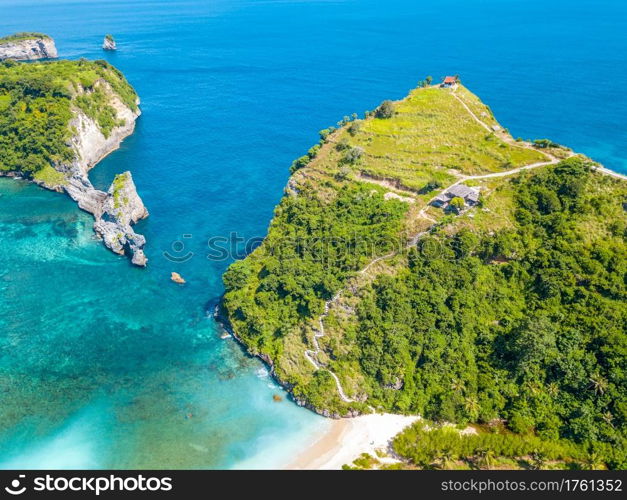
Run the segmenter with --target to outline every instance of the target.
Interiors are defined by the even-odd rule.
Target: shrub
[[[364,153],[364,149],[362,147],[356,146],[349,149],[344,156],[344,161],[347,163],[354,163],[358,161],[362,157]]]
[[[347,130],[351,136],[355,136],[359,131],[361,128],[361,122],[355,121],[353,121]]]
[[[325,142],[327,140],[328,136],[332,134],[336,129],[336,128],[332,126],[327,128],[320,131],[319,134],[321,142]]]
[[[465,207],[465,202],[463,198],[459,197],[455,197],[450,201],[449,206],[453,209],[458,213]]]
[[[375,117],[382,119],[387,119],[391,118],[394,114],[394,107],[393,102],[389,100],[384,100],[375,112]]]
[[[548,139],[537,139],[533,141],[534,145],[539,148],[560,147],[560,145]]]
[[[347,139],[345,138],[344,138],[337,142],[337,143],[335,147],[337,151],[344,151],[350,148],[350,145]]]
[[[293,161],[290,167],[290,173],[293,173],[298,170],[306,166],[309,162],[310,161],[309,156],[305,155],[304,155]]]
[[[335,176],[337,180],[345,180],[350,177],[351,171],[350,167],[344,166],[343,166]]]
[[[436,189],[438,189],[442,187],[442,183],[440,181],[436,180],[432,180],[426,183],[419,191],[419,194],[426,194]]]

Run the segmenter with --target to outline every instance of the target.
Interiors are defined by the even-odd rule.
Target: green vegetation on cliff
[[[607,461],[612,467],[619,467],[620,463],[615,458],[621,453],[608,444],[578,444],[566,439],[547,440],[531,434],[515,434],[507,430],[501,421],[494,421],[487,425],[470,426],[463,429],[449,424],[438,425],[432,422],[421,420],[406,429],[394,438],[391,447],[396,457],[401,458],[402,462],[394,463],[385,462],[378,459],[388,456],[386,451],[378,449],[376,458],[365,453],[350,465],[345,465],[344,469],[353,470],[376,469],[434,469],[457,470],[587,470],[604,469]]]
[[[46,39],[50,39],[50,36],[42,33],[32,32],[20,32],[18,33],[12,34],[4,37],[0,37],[0,45],[4,44],[13,43],[29,40]]]
[[[512,180],[503,189],[513,192],[513,227],[483,234],[465,221],[422,240],[418,248],[410,251],[407,265],[393,276],[380,276],[362,290],[354,321],[346,321],[344,337],[334,339],[333,351],[346,350],[336,361],[338,374],[360,379],[360,390],[369,395],[369,404],[397,411],[415,412],[440,421],[485,422],[504,417],[510,430],[523,434],[534,433],[546,440],[565,438],[578,442],[604,442],[623,449],[622,466],[627,465],[624,452],[627,411],[625,361],[627,315],[625,277],[625,216],[622,204],[627,200],[626,183],[590,172],[582,160],[572,159],[534,174]],[[395,383],[400,390],[388,389]]]
[[[247,258],[232,265],[225,275],[224,308],[234,330],[253,353],[270,356],[277,376],[292,388],[293,394],[319,410],[338,415],[373,409],[419,414],[436,421],[488,423],[503,418],[509,432],[548,443],[568,442],[601,450],[605,465],[624,468],[627,407],[625,380],[627,306],[625,279],[627,185],[623,181],[595,172],[591,161],[571,154],[553,143],[536,145],[515,141],[499,127],[488,108],[462,86],[457,89],[419,88],[403,100],[387,106],[385,118],[372,114],[365,120],[345,120],[340,129],[321,133],[322,140],[297,167],[263,244]],[[455,215],[426,205],[442,188],[464,181],[481,189],[480,205]],[[537,169],[518,173],[516,168],[527,164]],[[342,396],[332,374],[336,375],[346,396]],[[506,177],[489,176],[510,170]]]
[[[114,108],[110,105],[107,95],[110,88],[130,109],[137,109],[136,93],[119,71],[104,61],[61,61],[21,64],[9,61],[0,64],[0,172],[19,172],[30,177],[45,176],[51,171],[47,168],[72,160],[72,152],[68,142],[74,133],[70,125],[73,107],[77,107],[98,123],[104,135],[108,135],[113,127],[120,124]]]

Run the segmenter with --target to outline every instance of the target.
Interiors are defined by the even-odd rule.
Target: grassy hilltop
[[[263,244],[244,260],[234,263],[225,275],[224,311],[237,335],[252,352],[271,360],[276,374],[297,397],[322,413],[333,415],[380,410],[419,414],[435,420],[459,423],[505,421],[509,430],[551,442],[562,439],[599,446],[608,465],[625,464],[625,421],[627,414],[625,383],[625,245],[627,186],[624,181],[595,172],[591,161],[545,140],[532,144],[511,138],[477,97],[460,85],[457,89],[419,88],[397,103],[387,102],[363,120],[345,118],[338,129],[321,131],[321,142],[294,163],[292,176]],[[456,183],[480,188],[479,204],[458,214],[428,205],[432,198]]]
[[[0,45],[4,44],[21,42],[22,41],[29,40],[50,39],[51,37],[45,34],[36,32],[21,32],[2,37],[0,37]]]
[[[54,166],[72,159],[73,153],[68,142],[74,133],[70,125],[74,109],[80,109],[89,117],[95,120],[105,137],[109,135],[112,129],[120,124],[115,111],[109,103],[106,89],[96,83],[104,80],[129,108],[136,109],[136,93],[119,71],[104,61],[60,61],[23,64],[7,61],[0,63],[0,173],[16,172],[54,184],[61,182],[60,173],[54,170]]]

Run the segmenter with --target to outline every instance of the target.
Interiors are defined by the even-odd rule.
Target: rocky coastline
[[[73,161],[53,165],[54,169],[62,175],[54,181],[48,180],[28,179],[44,188],[69,195],[78,204],[79,208],[93,215],[95,219],[93,229],[96,234],[110,250],[119,255],[128,255],[134,265],[145,267],[148,260],[144,253],[145,237],[133,230],[132,225],[149,215],[147,210],[137,192],[131,173],[127,171],[117,175],[107,192],[96,189],[89,179],[88,173],[99,161],[118,148],[123,140],[134,132],[136,120],[141,114],[138,106],[135,111],[126,106],[105,80],[101,78],[90,92],[99,87],[108,97],[108,103],[115,111],[120,124],[112,129],[106,137],[96,122],[76,106],[72,107],[73,118],[68,126],[75,132],[69,144],[74,154]],[[3,175],[13,177],[23,177],[20,173],[8,172]],[[83,89],[79,92],[89,92]]]
[[[57,50],[53,39],[46,35],[34,35],[27,37],[19,38],[19,34],[5,39],[0,39],[0,60],[11,59],[20,61],[33,60],[52,58],[58,58]]]
[[[293,385],[281,379],[276,372],[273,361],[267,354],[252,352],[243,340],[239,338],[232,327],[228,318],[222,306],[223,301],[221,296],[218,303],[214,305],[212,314],[217,324],[226,332],[235,339],[247,355],[256,357],[262,361],[267,367],[271,376],[282,388],[288,392],[289,396],[297,405],[305,408],[321,416],[334,419],[353,418],[360,416],[362,414],[355,410],[349,412],[343,415],[331,412],[329,410],[317,408],[306,400],[298,397],[293,392]]]
[[[119,147],[123,139],[133,133],[136,119],[140,116],[139,108],[134,111],[125,106],[104,80],[97,85],[108,87],[106,92],[110,97],[110,103],[116,111],[118,117],[125,123],[113,129],[108,137],[104,136],[95,122],[79,110],[75,110],[75,117],[70,126],[77,130],[77,134],[72,138],[72,147],[76,153],[75,161],[70,165],[60,165],[57,169],[67,174],[68,182],[62,187],[70,197],[77,202],[80,208],[92,214],[95,218],[94,231],[103,241],[106,247],[120,255],[129,255],[133,264],[143,267],[148,263],[143,250],[146,241],[144,236],[136,233],[131,226],[140,220],[148,217],[148,212],[138,194],[130,172],[125,172],[118,175],[106,193],[94,188],[89,179],[88,172],[103,158]]]

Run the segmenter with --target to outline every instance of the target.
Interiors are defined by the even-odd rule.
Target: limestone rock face
[[[72,148],[75,152],[75,160],[70,164],[60,164],[55,168],[66,176],[67,181],[62,187],[72,199],[76,201],[80,208],[92,214],[95,220],[94,231],[100,237],[107,248],[120,255],[130,255],[133,264],[144,267],[148,262],[143,250],[146,241],[144,236],[136,233],[131,226],[139,220],[148,217],[148,212],[137,192],[131,173],[127,172],[117,175],[107,192],[95,189],[88,177],[89,170],[108,154],[118,148],[123,139],[133,132],[136,120],[140,113],[139,109],[133,111],[123,103],[105,80],[96,83],[95,88],[101,88],[108,97],[108,104],[114,108],[121,124],[113,129],[107,137],[104,136],[96,122],[77,108],[73,110],[74,117],[70,125],[76,132],[71,141]],[[58,190],[56,186],[43,186],[48,188]]]
[[[108,106],[115,111],[117,125],[105,136],[96,121],[87,115],[78,106],[73,105],[71,109],[73,117],[70,121],[69,127],[73,134],[68,144],[73,152],[73,159],[51,165],[60,175],[38,179],[33,177],[32,181],[45,188],[59,192],[65,192],[77,203],[80,208],[94,216],[94,230],[108,248],[117,254],[130,256],[133,264],[144,267],[148,261],[143,250],[146,243],[145,237],[135,232],[131,226],[141,219],[148,217],[148,212],[137,192],[131,173],[127,172],[117,175],[113,183],[107,192],[96,189],[89,179],[88,173],[100,160],[118,148],[123,139],[130,135],[134,130],[136,120],[141,113],[138,106],[133,109],[125,104],[105,79],[99,79],[90,89],[80,88],[76,89],[78,95],[99,91],[105,95]],[[0,170],[0,175],[23,177],[20,172],[5,172]]]
[[[127,253],[131,255],[133,265],[145,266],[148,260],[143,251],[146,241],[144,235],[136,234],[131,225],[148,216],[148,212],[138,194],[130,172],[117,175],[102,202],[100,215],[95,217],[94,231],[103,239],[105,245],[113,251],[121,255]]]
[[[136,120],[141,114],[138,108],[135,112],[124,104],[108,83],[103,80],[99,80],[94,85],[92,92],[98,89],[103,90],[107,97],[108,104],[115,110],[116,116],[122,124],[113,128],[107,138],[103,135],[97,123],[78,108],[73,110],[74,117],[69,126],[78,132],[71,138],[71,145],[77,153],[77,158],[73,166],[86,173],[102,159],[114,150],[118,148],[123,139],[133,133]]]
[[[48,58],[57,58],[58,56],[56,47],[53,39],[46,36],[31,38],[21,40],[4,42],[0,39],[0,60],[8,59],[21,60],[32,60]]]

